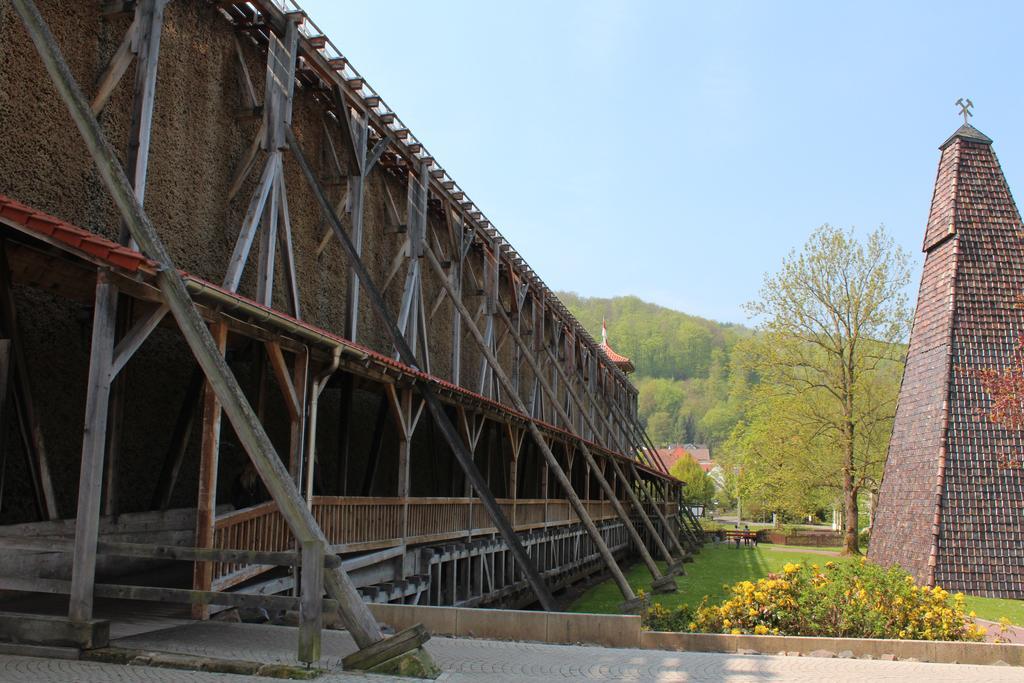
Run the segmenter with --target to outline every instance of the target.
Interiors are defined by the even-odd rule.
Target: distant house
[[[711,458],[710,447],[705,444],[674,444],[664,448],[657,449],[657,456],[668,470],[681,458],[689,454],[714,481],[718,487],[724,486],[724,478],[722,468]]]
[[[710,447],[705,444],[685,444],[681,447],[693,457],[696,462],[700,464],[705,473],[709,472],[717,465],[712,459],[710,453]]]

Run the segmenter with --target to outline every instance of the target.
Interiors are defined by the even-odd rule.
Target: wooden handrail
[[[335,551],[372,550],[406,544],[438,542],[493,532],[494,528],[478,499],[469,497],[411,497],[313,496],[312,513]],[[273,502],[265,502],[254,506],[220,515],[215,520],[214,547],[223,550],[257,551],[271,557],[275,553],[294,552],[295,542]],[[497,499],[516,531],[571,524],[578,522],[566,499]],[[239,583],[271,569],[272,565],[246,563],[233,559],[215,563],[213,569],[214,587],[220,589]],[[605,500],[583,501],[594,521],[617,517],[610,502]],[[402,530],[402,510],[406,505],[413,512],[408,516],[409,528]]]

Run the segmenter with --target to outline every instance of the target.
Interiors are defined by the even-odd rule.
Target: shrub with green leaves
[[[670,610],[657,603],[644,610],[644,627],[653,630],[685,631],[715,633],[968,641],[982,640],[986,631],[974,622],[974,612],[966,613],[963,594],[952,595],[939,587],[919,586],[909,574],[897,567],[886,569],[863,560],[858,563],[787,564],[782,571],[754,582],[742,581],[730,587],[731,596],[719,605],[702,604],[693,611],[686,605]]]

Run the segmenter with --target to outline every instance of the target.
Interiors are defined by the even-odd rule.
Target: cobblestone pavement
[[[555,681],[578,680],[639,681],[655,683],[693,682],[762,683],[773,681],[848,683],[865,683],[875,681],[907,681],[935,683],[970,681],[1024,681],[1024,670],[1010,667],[956,665],[827,658],[729,655],[706,653],[682,653],[655,651],[438,638],[428,642],[427,647],[452,681]]]
[[[807,657],[751,656],[567,646],[436,637],[425,646],[445,672],[440,680],[462,683],[477,681],[500,683],[515,681],[545,682],[574,680],[641,681],[655,683],[691,682],[764,683],[775,681],[797,681],[839,683],[866,683],[872,681],[925,681],[932,683],[971,681],[1024,682],[1024,669],[996,666],[975,666]],[[155,633],[116,640],[118,646],[204,656],[241,659],[264,662],[294,662],[296,629],[242,624],[214,624],[198,622]],[[155,668],[8,656],[0,656],[0,683],[37,681],[44,683],[71,681],[81,683],[182,681],[188,683],[244,683],[252,681],[267,682],[265,678]],[[329,683],[348,681],[395,682],[403,679],[338,672],[339,659],[355,649],[347,633],[330,631],[325,632],[321,667],[332,670],[317,680]]]
[[[117,665],[89,662],[0,655],[0,682],[5,683],[273,683],[276,679],[264,677],[222,674],[153,667]],[[327,674],[314,680],[324,683],[409,683],[410,679],[340,672]]]

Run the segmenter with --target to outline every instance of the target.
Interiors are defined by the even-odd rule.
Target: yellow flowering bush
[[[910,575],[896,567],[888,569],[863,561],[859,563],[786,564],[781,572],[755,581],[742,581],[730,587],[730,597],[718,605],[701,604],[695,611],[685,606],[668,609],[659,604],[652,605],[644,612],[644,626],[649,629],[715,633],[970,641],[982,640],[985,632],[966,611],[962,593],[953,595],[938,587],[918,586]]]

